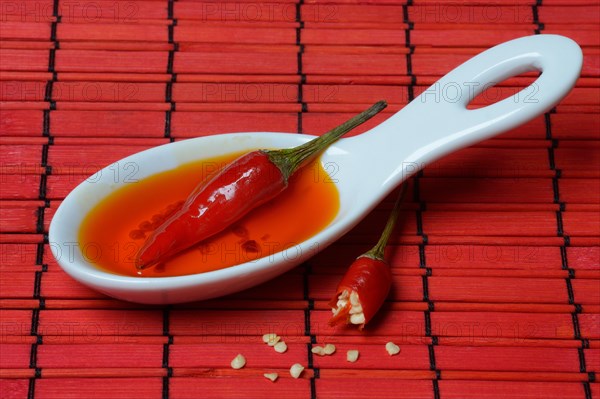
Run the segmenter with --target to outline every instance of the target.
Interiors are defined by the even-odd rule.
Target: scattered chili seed
[[[294,378],[299,378],[302,373],[305,367],[298,363],[295,364],[290,367],[290,375]]]
[[[320,356],[324,356],[325,354],[324,348],[320,346],[315,346],[311,348],[311,352]]]
[[[280,340],[281,339],[277,334],[273,333],[266,333],[268,334],[264,334],[262,338],[264,343],[266,343],[270,346],[275,346]]]
[[[390,356],[393,356],[399,353],[400,351],[400,350],[399,346],[398,346],[392,342],[387,342],[385,346],[386,350]]]
[[[326,355],[330,355],[334,353],[335,353],[336,349],[335,345],[331,344],[326,344],[324,348],[324,354]]]
[[[357,361],[359,356],[359,351],[357,350],[348,350],[347,353],[347,361],[352,363]]]
[[[263,373],[264,377],[270,380],[270,381],[275,382],[278,378],[278,374],[276,373]]]
[[[325,347],[317,346],[315,346],[311,348],[311,352],[320,356],[332,355],[336,350],[335,346],[332,344],[326,344]]]
[[[262,339],[264,343],[268,343],[270,341],[275,337],[277,336],[276,334],[272,333],[267,333],[262,336]]]
[[[246,363],[246,359],[245,358],[242,354],[238,354],[231,362],[231,367],[234,369],[240,369],[244,367]]]
[[[287,345],[284,341],[280,341],[274,345],[274,350],[279,353],[283,353],[287,351]]]

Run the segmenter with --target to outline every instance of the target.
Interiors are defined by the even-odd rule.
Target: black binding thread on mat
[[[414,85],[416,85],[416,77],[413,73],[412,68],[412,55],[414,52],[414,47],[411,43],[411,32],[414,28],[414,23],[410,19],[408,7],[412,5],[412,1],[408,1],[405,5],[402,6],[403,14],[403,22],[408,26],[405,30],[405,46],[408,50],[408,53],[406,55],[407,75],[410,79],[410,83],[408,87],[408,102],[412,101],[414,98]]]
[[[298,46],[297,61],[297,74],[300,78],[298,85],[298,96],[297,100],[301,107],[300,111],[297,115],[297,132],[301,134],[304,133],[303,126],[303,113],[306,113],[308,109],[303,97],[303,89],[306,82],[306,77],[303,71],[303,60],[304,46],[302,43],[302,31],[304,27],[304,21],[302,21],[301,8],[303,4],[303,0],[300,0],[296,5],[296,22],[298,25],[296,29],[296,45]]]
[[[53,92],[54,84],[57,80],[57,74],[55,68],[55,63],[56,51],[59,47],[59,43],[56,36],[58,23],[62,20],[59,14],[59,0],[54,0],[53,5],[53,22],[51,23],[50,40],[52,47],[49,51],[48,66],[47,70],[52,76],[46,83],[44,94],[44,101],[48,103],[48,109],[43,110],[42,129],[42,136],[47,138],[47,143],[42,146],[42,150],[40,164],[42,171],[40,175],[40,180],[38,194],[38,199],[45,203],[38,208],[36,226],[36,233],[44,235],[44,227],[45,209],[49,207],[49,202],[46,198],[47,192],[47,177],[51,172],[51,168],[48,164],[49,145],[53,144],[53,139],[50,132],[51,124],[51,111],[56,110],[56,104],[53,98]],[[38,256],[39,265],[43,265]],[[43,252],[41,257],[43,258]]]
[[[31,344],[29,368],[34,370],[34,377],[29,379],[27,399],[35,398],[35,390],[36,380],[42,377],[42,370],[37,365],[38,346],[42,344],[43,340],[42,336],[39,332],[40,311],[45,308],[45,300],[41,294],[42,275],[47,271],[47,267],[44,263],[45,244],[49,241],[45,232],[45,210],[51,206],[47,196],[47,177],[51,172],[51,168],[48,164],[49,145],[53,145],[53,138],[50,133],[51,111],[56,110],[56,104],[53,98],[53,92],[54,84],[57,80],[57,75],[55,67],[56,50],[60,48],[57,38],[57,26],[61,19],[59,12],[59,0],[53,0],[53,22],[51,23],[50,40],[52,47],[49,51],[48,68],[51,77],[46,83],[43,100],[49,104],[48,109],[43,110],[42,131],[42,136],[47,138],[47,143],[42,146],[40,165],[43,169],[40,175],[40,180],[38,198],[44,204],[37,209],[36,233],[43,236],[42,241],[37,244],[36,255],[36,264],[40,269],[35,271],[32,297],[39,301],[37,308],[32,309],[32,314],[30,335],[35,337],[35,342]]]
[[[170,77],[169,81],[167,81],[165,89],[165,103],[169,104],[169,108],[165,113],[164,137],[169,139],[170,143],[174,141],[171,131],[172,122],[172,114],[176,109],[176,103],[172,101],[172,89],[173,83],[175,83],[177,79],[177,75],[173,72],[173,67],[175,55],[179,48],[178,43],[174,41],[174,28],[177,24],[178,20],[174,18],[174,2],[177,0],[169,0],[167,10],[168,14],[167,18],[171,22],[168,26],[168,43],[172,46],[168,53],[167,68],[167,73]]]
[[[52,44],[52,47],[49,51],[48,72],[52,75],[51,79],[47,83],[45,93],[45,101],[49,103],[51,111],[57,108],[52,96],[53,83],[57,81],[57,74],[55,70],[55,55],[56,51],[60,46],[56,36],[57,32],[57,26],[61,21],[61,17],[59,14],[59,0],[53,0],[53,21],[51,24],[50,40]],[[44,135],[47,136],[46,125],[49,130],[49,114],[47,121],[44,117]]]
[[[309,293],[309,276],[311,272],[311,265],[306,262],[303,277],[303,297],[307,305],[307,306],[304,310],[304,335],[310,338],[307,344],[307,358],[308,368],[313,370],[313,376],[310,380],[311,399],[317,398],[316,387],[316,379],[320,377],[320,370],[314,367],[314,360],[312,350],[313,345],[316,343],[316,337],[311,330],[311,313],[314,308],[314,299],[310,298]]]
[[[307,358],[308,368],[313,370],[313,376],[310,380],[310,395],[311,399],[317,399],[316,383],[316,379],[320,378],[320,370],[314,367],[314,362],[312,348],[316,341],[316,337],[311,330],[311,313],[314,308],[314,299],[310,298],[309,291],[309,277],[312,269],[309,263],[306,263],[303,278],[303,297],[308,306],[304,310],[304,335],[310,338],[307,344]],[[303,71],[303,60],[304,46],[302,43],[302,31],[304,27],[304,22],[302,18],[301,8],[303,4],[303,0],[299,0],[296,6],[295,22],[299,25],[296,28],[296,45],[298,46],[297,61],[297,75],[299,76],[297,101],[301,108],[297,115],[297,133],[304,134],[303,121],[303,114],[308,111],[307,105],[304,101],[303,94],[303,89],[306,82],[306,76]]]
[[[428,350],[430,366],[430,370],[435,372],[435,377],[432,381],[434,395],[434,399],[440,399],[439,385],[438,380],[441,379],[441,372],[437,369],[435,353],[435,348],[438,344],[438,337],[432,334],[431,312],[435,310],[434,302],[430,300],[428,279],[432,274],[431,268],[427,267],[425,252],[425,245],[427,245],[427,236],[423,233],[422,213],[425,208],[424,202],[420,198],[419,181],[420,173],[413,178],[413,200],[421,205],[417,213],[417,234],[423,238],[423,242],[419,246],[419,256],[420,268],[424,268],[426,272],[422,277],[423,301],[427,303],[427,310],[424,311],[425,335],[431,339],[431,343],[428,346]]]
[[[38,334],[39,328],[39,324],[40,308],[36,308],[32,310],[32,315],[30,335],[36,337],[35,342],[31,346],[30,351],[30,355],[29,368],[34,370],[34,377],[29,379],[28,392],[27,399],[33,399],[35,394],[35,380],[41,378],[42,371],[37,365],[38,346],[42,343],[42,337]],[[36,279],[37,277],[37,272],[36,273]]]
[[[422,277],[423,297],[423,301],[427,303],[427,309],[424,313],[424,321],[425,335],[431,339],[431,343],[428,346],[430,369],[435,372],[435,378],[432,379],[432,386],[434,395],[434,399],[440,399],[439,385],[438,380],[441,379],[441,372],[436,368],[435,347],[438,343],[438,338],[432,334],[431,312],[435,309],[434,302],[430,300],[428,278],[432,274],[432,270],[427,266],[425,246],[428,244],[428,238],[423,229],[423,221],[422,214],[426,209],[426,203],[420,199],[420,179],[424,173],[420,170],[413,178],[413,200],[420,205],[416,213],[417,235],[422,236],[422,243],[418,244],[419,254],[419,267],[425,269],[426,273]],[[414,47],[411,43],[411,32],[414,28],[414,24],[410,19],[408,7],[412,6],[412,1],[408,0],[406,4],[402,6],[403,12],[403,20],[407,27],[405,31],[405,45],[408,50],[406,55],[407,71],[407,76],[411,79],[408,88],[408,101],[414,101],[414,87],[417,81],[412,69],[412,55],[414,52]]]
[[[542,5],[542,0],[536,0],[536,4],[532,5],[532,10],[533,24],[537,27],[533,30],[536,35],[541,33],[541,32],[544,28],[544,24],[541,23],[539,19],[539,12],[538,7]]]
[[[550,113],[545,114],[546,132],[546,138],[552,141],[552,145],[548,149],[549,168],[554,171],[554,175],[552,179],[553,195],[553,201],[560,208],[556,211],[557,229],[557,236],[563,238],[564,242],[560,249],[562,270],[567,270],[568,274],[565,280],[569,304],[573,306],[573,310],[571,315],[574,339],[581,341],[581,345],[578,349],[579,364],[580,372],[588,374],[588,381],[582,382],[586,395],[586,399],[591,399],[590,379],[595,379],[595,375],[587,372],[585,353],[584,349],[589,345],[589,341],[581,336],[581,333],[578,314],[582,312],[582,305],[575,302],[572,280],[576,275],[575,270],[569,267],[567,252],[567,248],[570,243],[570,239],[564,232],[563,219],[562,214],[566,208],[565,203],[560,201],[559,183],[561,176],[561,170],[556,168],[554,150],[558,145],[558,141],[552,137],[552,127]]]
[[[585,396],[586,399],[592,399],[592,395],[591,390],[590,383],[586,381],[586,382],[583,383],[584,388]],[[592,374],[594,373],[589,373]]]
[[[316,387],[316,379],[320,378],[320,372],[319,368],[314,367],[314,359],[312,351],[313,346],[316,342],[316,338],[314,334],[312,334],[310,326],[311,322],[311,312],[314,308],[314,300],[305,298],[307,302],[307,307],[304,311],[305,332],[305,336],[309,336],[309,341],[307,344],[307,358],[308,368],[313,370],[313,376],[310,380],[311,399],[317,398]]]
[[[308,335],[310,338],[309,342],[307,345],[308,368],[313,370],[313,376],[310,380],[310,393],[311,399],[317,399],[316,384],[316,379],[320,378],[320,369],[315,367],[314,366],[314,359],[312,351],[313,346],[316,342],[316,338],[314,334],[310,331],[310,321],[311,323],[310,314],[314,307],[314,300],[310,299],[308,301],[308,308],[304,310],[305,318],[305,329],[308,329]]]
[[[170,378],[172,377],[173,373],[172,367],[169,366],[170,346],[173,342],[173,338],[170,332],[170,307],[166,306],[163,310],[163,331],[162,333],[164,337],[167,337],[167,343],[163,344],[163,349],[162,368],[166,370],[166,376],[163,377],[162,382],[162,399],[169,399],[169,392]]]
[[[438,344],[438,337],[432,334],[431,312],[434,311],[434,303],[429,299],[428,286],[428,277],[430,274],[428,268],[428,273],[424,276],[422,276],[423,288],[423,296],[428,305],[428,309],[424,311],[425,329],[425,335],[431,339],[431,343],[428,344],[428,351],[430,367],[430,370],[435,372],[435,377],[432,381],[434,395],[434,399],[440,399],[440,396],[438,380],[441,379],[441,372],[437,369],[435,352],[435,348]]]
[[[423,231],[422,213],[426,208],[425,203],[420,199],[419,178],[423,175],[420,171],[413,179],[413,200],[420,204],[419,208],[416,212],[417,226],[417,235],[421,236],[423,241],[419,246],[419,267],[425,269],[426,273],[422,277],[423,301],[427,303],[427,310],[424,311],[425,335],[431,339],[431,343],[428,346],[429,361],[430,365],[430,370],[435,372],[435,377],[432,381],[434,399],[440,399],[439,385],[438,380],[441,379],[441,372],[437,369],[435,353],[435,348],[438,344],[438,337],[432,334],[431,312],[435,310],[434,302],[430,300],[428,279],[432,274],[431,268],[427,267],[425,246],[427,245],[428,241],[427,235]]]
[[[172,112],[176,110],[176,104],[172,100],[172,92],[173,84],[177,79],[177,75],[174,73],[173,68],[175,54],[178,50],[178,44],[174,40],[174,28],[177,24],[177,19],[174,18],[174,4],[175,0],[168,0],[167,7],[167,19],[171,22],[168,26],[168,43],[172,46],[168,53],[167,68],[167,73],[170,77],[166,84],[165,91],[165,103],[169,104],[169,108],[165,113],[164,137],[169,139],[170,143],[174,141],[171,131]],[[170,352],[170,347],[173,342],[173,337],[170,333],[170,306],[163,307],[163,328],[162,335],[167,338],[167,342],[163,346],[162,368],[166,370],[166,375],[162,379],[162,399],[168,399],[170,390],[170,379],[173,375],[173,369],[169,366]]]

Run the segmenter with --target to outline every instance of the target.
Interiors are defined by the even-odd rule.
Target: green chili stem
[[[263,151],[269,156],[270,161],[274,163],[281,171],[286,182],[290,176],[304,164],[313,159],[322,151],[341,137],[356,127],[365,122],[384,109],[388,104],[384,101],[379,101],[368,109],[321,136],[294,148],[277,150],[267,150]]]
[[[392,232],[393,231],[400,212],[401,205],[406,192],[407,183],[403,183],[401,187],[400,192],[396,201],[393,209],[387,221],[384,229],[376,245],[371,249],[362,255],[368,257],[378,260],[384,261],[385,257],[385,248]]]

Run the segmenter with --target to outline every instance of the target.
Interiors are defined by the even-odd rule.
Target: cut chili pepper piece
[[[391,272],[387,262],[364,255],[357,258],[352,264],[338,285],[336,294],[329,303],[335,313],[329,324],[347,323],[363,326],[370,321],[384,302],[391,287]]]
[[[234,161],[206,183],[200,184],[191,194],[181,208],[151,233],[136,256],[135,265],[139,271],[166,261],[175,255],[222,231],[240,219],[253,209],[273,199],[287,187],[288,179],[301,167],[312,160],[326,148],[352,129],[368,120],[387,106],[384,101],[380,101],[365,111],[325,134],[304,144],[290,149],[274,150],[260,150],[246,154]]]
[[[372,319],[383,304],[390,291],[392,280],[391,270],[385,259],[385,249],[398,217],[402,200],[406,191],[406,185],[403,185],[400,193],[378,243],[370,250],[357,258],[351,265],[338,285],[334,296],[329,303],[332,309],[333,315],[329,322],[330,325],[336,325],[341,323],[358,325],[361,330]]]

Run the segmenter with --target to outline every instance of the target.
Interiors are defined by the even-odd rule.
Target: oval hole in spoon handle
[[[491,137],[520,125],[551,109],[571,90],[580,74],[582,63],[582,51],[573,40],[557,35],[536,35],[517,39],[498,45],[472,58],[446,75],[393,116],[365,134],[344,140],[338,144],[354,156],[365,157],[360,161],[374,166],[368,169],[368,179],[356,179],[384,185],[360,192],[372,192],[380,194],[374,201],[378,202],[403,180],[433,161],[451,152]],[[532,84],[510,97],[482,108],[470,110],[466,107],[473,98],[486,89],[506,79],[522,73],[535,70],[543,72]]]

